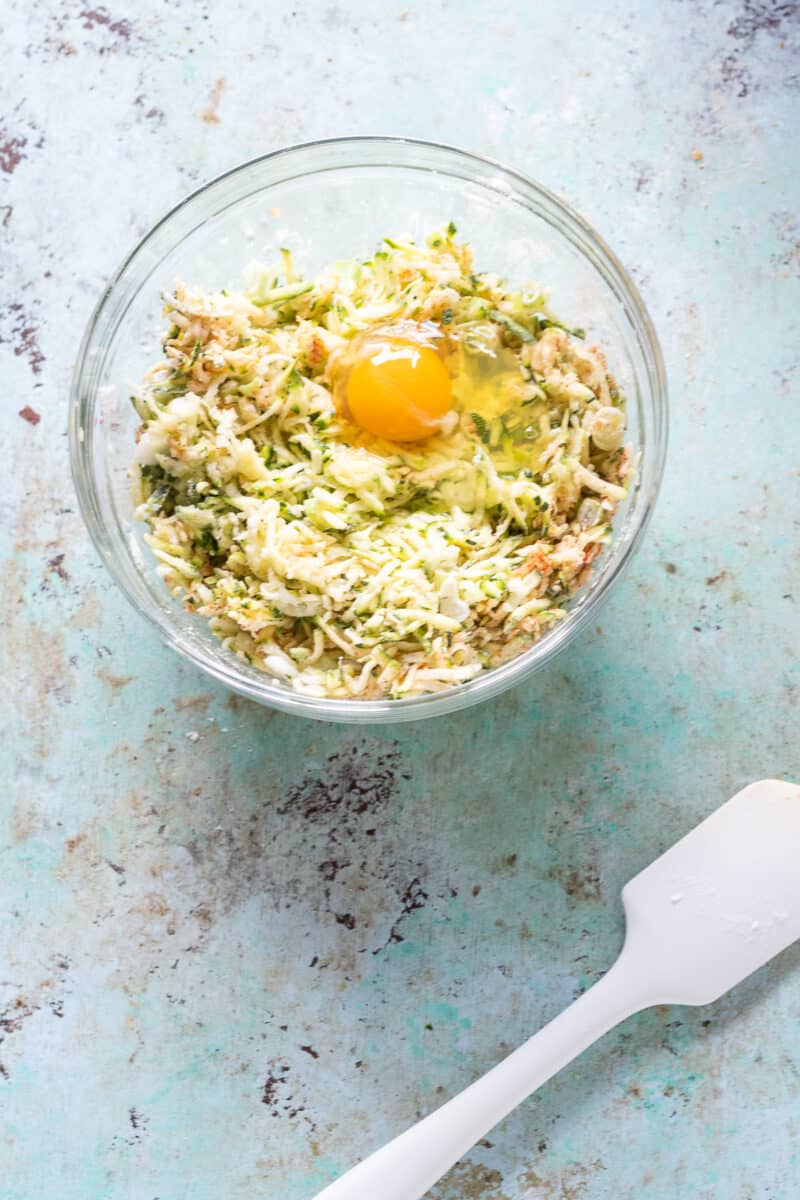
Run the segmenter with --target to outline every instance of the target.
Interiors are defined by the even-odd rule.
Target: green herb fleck
[[[174,513],[175,505],[175,496],[173,486],[167,482],[161,482],[154,489],[149,498],[148,503],[153,510],[161,515],[170,516]]]
[[[548,328],[558,328],[570,335],[582,339],[587,335],[585,329],[578,327],[571,328],[566,326],[560,322],[539,312],[532,313],[532,318],[536,323],[538,332],[542,332]]]
[[[484,444],[488,445],[490,436],[488,423],[481,414],[473,412],[470,415],[478,435],[480,439]]]
[[[144,464],[140,466],[140,471],[142,479],[147,481],[154,486],[165,479],[166,473],[163,467],[158,464]]]
[[[528,329],[505,313],[497,309],[490,309],[488,314],[491,319],[504,326],[507,331],[524,343],[532,342],[534,339],[534,334]]]
[[[191,370],[203,350],[204,344],[202,340],[198,340],[194,346],[190,357],[183,367],[183,373],[188,374]]]
[[[218,555],[219,551],[219,545],[216,538],[210,529],[204,529],[198,539],[199,545],[212,557]]]

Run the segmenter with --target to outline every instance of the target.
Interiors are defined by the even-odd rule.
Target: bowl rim
[[[333,722],[368,724],[397,723],[452,712],[490,698],[533,675],[573,640],[606,598],[631,561],[648,526],[663,478],[668,439],[668,392],[663,355],[654,326],[637,287],[613,250],[582,215],[554,192],[523,173],[492,158],[442,142],[396,135],[361,134],[312,140],[284,146],[239,163],[214,176],[187,193],[145,232],[113,272],[92,310],[79,347],[72,374],[69,407],[70,468],[81,511],[93,544],[128,602],[157,631],[162,641],[216,680],[245,697],[292,714]],[[230,664],[202,657],[180,637],[174,617],[168,620],[166,608],[147,610],[132,593],[115,557],[115,544],[99,506],[90,439],[85,436],[82,420],[89,353],[100,318],[126,272],[166,225],[198,199],[231,178],[259,166],[317,150],[349,147],[400,147],[440,153],[465,165],[493,171],[517,185],[523,196],[530,192],[590,241],[597,255],[588,256],[586,245],[571,243],[598,270],[597,256],[607,269],[600,271],[607,285],[613,280],[623,292],[637,321],[633,325],[646,362],[654,427],[653,443],[647,450],[651,482],[636,524],[631,527],[626,544],[595,587],[564,619],[525,652],[467,681],[443,690],[400,699],[362,700],[314,697],[295,692],[264,673],[264,680],[253,681],[236,670],[237,658],[230,653]],[[413,163],[394,162],[345,163],[326,168],[313,167],[287,179],[317,174],[325,170],[380,166],[415,168]],[[93,404],[97,391],[96,383],[88,389]],[[490,186],[486,179],[477,180],[483,186]]]

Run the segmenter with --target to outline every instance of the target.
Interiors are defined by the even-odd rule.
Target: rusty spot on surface
[[[85,834],[77,834],[66,839],[65,846],[68,853],[73,853],[85,840]]]
[[[779,265],[788,268],[796,273],[800,273],[800,239],[790,246],[784,254],[778,259]]]
[[[299,812],[303,818],[312,823],[328,822],[350,824],[353,818],[382,809],[392,797],[399,773],[400,755],[396,745],[389,749],[371,755],[365,748],[352,747],[349,751],[337,752],[327,758],[320,772],[307,773],[300,782],[289,790],[286,802],[280,810],[281,816],[292,810]]]
[[[132,30],[130,23],[127,19],[114,19],[105,7],[99,7],[95,9],[85,9],[79,14],[79,18],[83,20],[83,28],[90,30],[99,27],[106,27],[108,31],[125,41],[130,40]]]
[[[776,3],[772,0],[761,2],[757,0],[744,0],[740,14],[727,28],[727,35],[747,45],[752,43],[759,32],[781,33],[787,24],[800,22],[800,6],[793,0],[782,3]]]
[[[26,746],[28,753],[47,760],[53,751],[53,741],[50,721],[45,715],[52,705],[61,707],[71,703],[76,680],[76,672],[65,651],[63,627],[50,625],[46,627],[37,621],[30,605],[14,607],[7,622],[6,634],[9,646],[16,644],[25,646],[25,665],[32,687],[19,689],[15,700],[19,715],[25,722]],[[6,573],[6,586],[21,595],[24,584],[11,565]],[[35,505],[27,505],[34,518],[38,510]],[[24,516],[19,531],[24,535]]]
[[[41,420],[41,417],[39,413],[31,407],[27,405],[20,410],[18,415],[33,426],[38,425]]]
[[[97,673],[98,678],[109,686],[115,693],[120,691],[131,682],[133,681],[134,677],[129,675],[117,675],[100,669]]]
[[[728,571],[723,569],[717,574],[712,576],[706,577],[705,582],[706,586],[712,586],[728,577]]]
[[[9,175],[13,174],[19,164],[26,155],[22,152],[28,141],[26,137],[12,135],[0,124],[0,170]]]
[[[278,1088],[284,1077],[281,1075],[276,1075],[270,1072],[267,1077],[262,1088],[262,1103],[267,1106],[272,1106],[276,1100]],[[284,1069],[288,1072],[288,1067]]]
[[[603,894],[599,868],[595,862],[591,861],[579,866],[557,868],[550,873],[550,877],[555,878],[560,882],[567,896],[574,899],[598,901],[602,899]]]
[[[68,582],[70,577],[64,565],[65,553],[59,553],[49,560],[47,564],[48,569],[55,574],[64,582]]]
[[[175,699],[174,704],[175,709],[179,711],[185,711],[189,710],[197,712],[205,712],[212,699],[211,694],[205,693],[195,696]]]
[[[4,1034],[16,1033],[22,1026],[23,1022],[37,1010],[38,1006],[27,1001],[24,995],[18,994],[0,1013],[0,1031]]]
[[[309,1045],[301,1045],[299,1048],[315,1060],[319,1058],[319,1053],[315,1050]]]
[[[723,85],[729,90],[733,92],[737,98],[742,99],[748,96],[753,85],[752,77],[748,68],[745,63],[740,60],[738,47],[734,52],[724,57],[720,63],[720,74]]]
[[[143,113],[145,120],[155,121],[159,127],[165,121],[165,114],[163,110],[155,106],[151,106],[145,110],[145,100],[144,96],[140,94],[135,97],[134,102],[134,106],[145,111]]]
[[[526,1188],[536,1189],[534,1193],[536,1200],[578,1200],[587,1195],[593,1177],[606,1170],[605,1164],[599,1159],[586,1165],[575,1163],[551,1173],[541,1174],[534,1168],[527,1169],[519,1178],[518,1183]]]
[[[499,1191],[503,1183],[503,1176],[499,1171],[481,1163],[462,1162],[452,1169],[437,1186],[430,1191],[431,1200],[442,1200],[455,1194],[461,1200],[508,1200],[505,1194]]]
[[[490,867],[492,875],[515,871],[518,860],[518,853],[512,852],[496,860]]]
[[[191,910],[191,914],[203,930],[209,930],[213,922],[213,917],[210,909],[206,904],[201,904]]]
[[[15,356],[25,356],[34,375],[40,375],[45,358],[38,344],[38,326],[32,315],[26,311],[22,303],[15,300],[6,307],[5,314],[7,318],[8,333],[0,333],[0,343],[8,343],[12,345]],[[25,410],[21,410],[20,415],[24,415]]]
[[[424,908],[429,896],[422,886],[419,877],[415,877],[405,888],[400,897],[401,910],[392,927],[386,945],[393,943],[402,943],[405,939],[399,930],[399,925],[404,918],[415,911]],[[377,954],[385,947],[380,947],[372,953]]]
[[[126,1144],[134,1146],[142,1140],[142,1136],[146,1131],[148,1123],[148,1119],[134,1107],[130,1107],[128,1115],[129,1123],[133,1133],[125,1138]]]
[[[50,958],[51,968],[56,978],[46,977],[33,989],[24,993],[20,992],[0,1010],[0,1042],[4,1041],[5,1037],[19,1031],[26,1020],[42,1009],[48,1009],[54,1016],[63,1018],[64,1012],[63,1000],[50,994],[54,984],[62,983],[70,965],[69,960],[63,956],[55,955]],[[7,1073],[4,1069],[3,1078],[9,1078]]]
[[[295,1100],[291,1092],[287,1092],[288,1078],[290,1069],[287,1063],[270,1068],[261,1090],[261,1102],[270,1109],[270,1115],[275,1118],[286,1116],[291,1120],[302,1114],[305,1110],[305,1106]]]
[[[225,85],[225,80],[223,76],[216,80],[212,90],[208,105],[201,111],[201,119],[207,123],[219,123],[220,119],[218,114],[218,110],[221,98]]]
[[[771,214],[770,221],[775,230],[780,247],[776,253],[770,256],[771,263],[777,268],[776,275],[781,278],[794,274],[800,274],[800,224],[795,214],[790,210],[782,210]]]
[[[642,163],[637,165],[637,174],[635,182],[635,192],[640,193],[649,191],[653,178],[653,168],[648,164]]]
[[[663,563],[665,571],[669,574],[676,574],[678,569],[675,563],[668,562]]]
[[[143,909],[146,913],[158,917],[165,917],[170,913],[170,909],[162,895],[155,893],[148,893],[145,898]]]
[[[25,841],[34,834],[39,827],[41,820],[39,812],[34,807],[26,807],[22,803],[18,803],[13,806],[11,814],[11,821],[12,835],[15,842],[19,843]]]
[[[343,867],[349,865],[349,863],[342,863],[335,859],[328,859],[319,864],[318,870],[323,877],[327,882],[334,882],[338,873]]]

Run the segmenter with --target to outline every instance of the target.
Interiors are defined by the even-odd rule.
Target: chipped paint
[[[0,361],[9,401],[2,413],[7,470],[0,505],[5,591],[2,771],[10,794],[0,810],[0,1101],[4,1200],[103,1200],[122,1196],[306,1200],[344,1168],[482,1073],[599,977],[620,947],[620,886],[652,856],[753,775],[800,776],[797,735],[800,478],[793,437],[798,401],[800,195],[792,140],[800,75],[798,5],[755,2],[531,6],[341,5],[139,3],[51,1],[14,10],[5,22],[0,139]],[[241,160],[294,141],[379,129],[465,145],[523,169],[570,200],[602,231],[641,285],[664,346],[674,402],[671,454],[663,495],[644,546],[596,628],[528,684],[476,710],[395,730],[308,725],[227,694],[164,648],[128,608],[87,540],[69,480],[65,440],[67,380],[85,322],[103,285],[133,241],[190,188]],[[797,1010],[800,953],[789,953],[711,1010],[656,1009],[631,1020],[565,1071],[479,1144],[432,1192],[433,1200],[795,1200],[800,1139]]]

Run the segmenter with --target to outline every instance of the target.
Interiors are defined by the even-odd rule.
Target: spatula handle
[[[511,1055],[444,1105],[391,1141],[319,1193],[315,1200],[419,1200],[427,1190],[477,1142],[521,1102],[601,1036],[631,1014],[654,1002],[646,993],[644,983],[630,956],[624,950],[616,964],[600,981]]]

